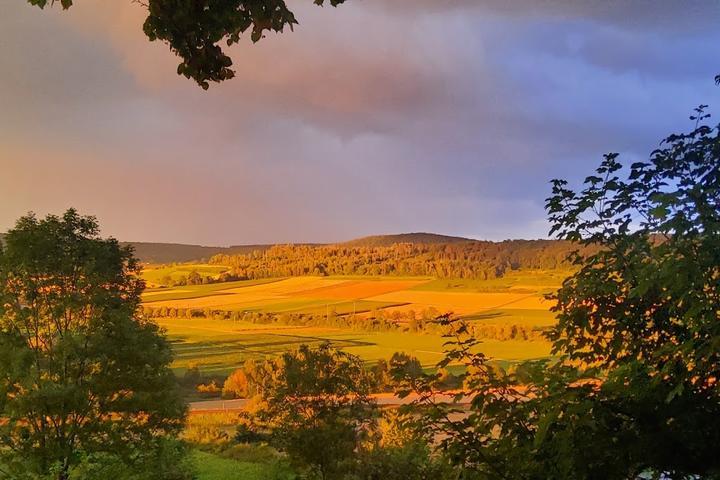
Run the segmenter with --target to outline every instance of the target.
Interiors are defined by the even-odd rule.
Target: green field
[[[325,328],[283,326],[273,325],[268,326],[225,320],[197,319],[158,319],[158,323],[166,329],[176,355],[173,366],[180,375],[190,364],[197,364],[204,374],[222,376],[227,375],[249,358],[262,358],[275,356],[304,344],[317,344],[328,341],[370,363],[382,358],[389,359],[396,351],[402,351],[416,356],[426,368],[433,367],[443,356],[443,344],[447,340],[438,335],[385,332],[371,333]],[[549,356],[549,346],[546,342],[534,341],[505,341],[487,340],[482,343],[481,350],[489,356],[504,362],[512,362]]]

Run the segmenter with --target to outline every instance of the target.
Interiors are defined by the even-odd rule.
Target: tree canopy
[[[285,353],[280,357],[255,366],[265,372],[261,374],[247,372],[256,384],[259,402],[254,421],[270,431],[273,444],[287,453],[290,459],[299,466],[309,469],[323,480],[341,477],[358,446],[364,431],[372,420],[375,404],[369,394],[372,383],[359,358],[351,354],[341,351],[326,342],[315,348],[302,344],[296,351]]]
[[[175,54],[181,58],[177,73],[194,80],[204,89],[208,89],[211,82],[220,82],[234,77],[233,62],[222,45],[229,46],[239,42],[243,34],[248,33],[253,42],[259,41],[267,31],[283,32],[286,27],[292,29],[299,22],[284,0],[131,0],[147,8],[148,15],[142,28],[150,41],[159,40],[165,42]],[[31,4],[41,8],[58,3],[66,10],[73,6],[73,0],[26,0]],[[342,4],[346,0],[327,0],[332,6]],[[312,0],[317,5],[322,6],[326,0]]]
[[[0,418],[0,467],[12,478],[52,475],[61,480],[71,479],[76,468],[85,468],[99,461],[122,465],[121,471],[128,475],[135,467],[151,478],[165,478],[165,472],[155,471],[150,467],[184,424],[185,406],[179,397],[174,376],[169,367],[171,356],[170,346],[155,324],[143,318],[139,311],[140,294],[144,287],[137,264],[130,249],[120,247],[116,239],[100,239],[98,225],[94,218],[81,216],[69,209],[62,217],[49,216],[41,220],[32,215],[21,218],[7,234],[0,250]],[[86,470],[80,477],[91,478]]]

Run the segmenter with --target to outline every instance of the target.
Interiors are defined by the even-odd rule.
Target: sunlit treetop
[[[242,35],[249,32],[252,42],[260,41],[266,31],[283,32],[286,26],[291,29],[299,22],[284,0],[129,0],[144,6],[149,12],[142,29],[151,41],[160,40],[165,42],[182,60],[177,69],[178,74],[194,79],[203,89],[208,89],[210,82],[220,82],[234,77],[233,62],[223,49],[223,44],[229,46],[240,41]],[[58,3],[66,10],[72,6],[74,0],[26,0],[31,4],[41,8]],[[345,2],[345,0],[327,0],[330,5],[335,6]],[[322,6],[326,0],[312,0],[317,5]]]

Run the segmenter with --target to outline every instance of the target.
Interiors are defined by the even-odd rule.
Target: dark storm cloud
[[[718,35],[704,26],[717,14],[715,4],[693,2],[618,2],[357,1],[335,9],[298,5],[299,26],[294,33],[268,36],[256,45],[245,42],[232,49],[238,78],[204,92],[174,73],[177,60],[160,44],[149,44],[141,33],[142,9],[127,2],[79,3],[68,12],[40,12],[17,1],[0,20],[0,65],[12,74],[0,77],[0,230],[29,209],[56,212],[71,205],[99,216],[107,231],[124,239],[224,243],[340,240],[364,234],[422,230],[490,238],[545,236],[543,205],[550,177],[583,178],[606,151],[620,151],[628,158],[644,157],[666,133],[687,128],[690,108],[718,97],[713,82]],[[43,32],[53,41],[39,42],[37,32]]]

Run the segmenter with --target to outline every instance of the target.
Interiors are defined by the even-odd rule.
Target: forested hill
[[[341,243],[340,245],[350,247],[377,247],[390,246],[394,244],[403,243],[438,244],[448,244],[474,241],[474,239],[421,232],[409,233],[369,236],[360,238]]]
[[[502,277],[509,271],[528,269],[553,269],[568,268],[567,256],[578,247],[566,242],[547,240],[511,240],[500,242],[478,241],[466,241],[450,243],[397,243],[387,246],[343,244],[312,246],[279,245],[249,254],[235,255],[220,254],[213,257],[211,263],[229,266],[233,277],[247,279],[309,275],[374,275],[429,276],[444,278],[461,278],[488,279]]]

